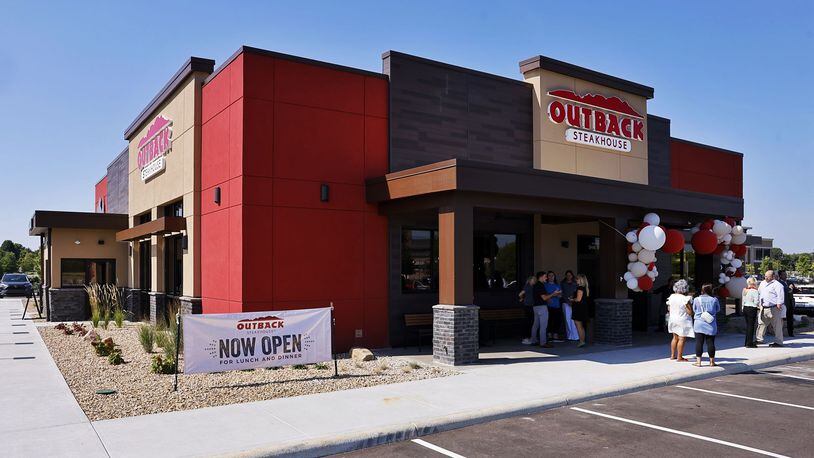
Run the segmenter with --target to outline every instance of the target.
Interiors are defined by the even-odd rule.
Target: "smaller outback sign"
[[[331,359],[331,308],[257,312],[228,314],[183,315],[184,349],[184,373],[205,373],[323,362]]]

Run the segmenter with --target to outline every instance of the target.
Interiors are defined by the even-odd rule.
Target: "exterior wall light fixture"
[[[77,239],[73,242],[77,245],[80,245],[81,243],[82,242],[78,239]]]
[[[324,184],[321,184],[320,193],[320,201],[325,202],[329,201],[329,186],[330,185],[322,183]]]
[[[214,188],[214,203],[220,205],[221,201],[221,189],[219,186]]]

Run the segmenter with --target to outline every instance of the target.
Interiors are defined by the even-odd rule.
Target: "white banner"
[[[227,314],[183,315],[184,373],[204,373],[322,362],[331,360],[331,308],[273,311]]]

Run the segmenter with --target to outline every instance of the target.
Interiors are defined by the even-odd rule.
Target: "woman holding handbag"
[[[701,289],[701,295],[693,299],[694,324],[693,326],[695,334],[696,344],[696,359],[695,366],[701,367],[702,356],[705,342],[706,344],[710,362],[710,366],[718,366],[715,362],[715,337],[717,333],[717,326],[716,315],[721,309],[718,299],[712,295],[712,284],[704,284]]]

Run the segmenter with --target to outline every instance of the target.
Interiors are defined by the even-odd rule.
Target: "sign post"
[[[335,350],[335,329],[336,325],[334,313],[334,307],[333,302],[330,302],[331,318],[331,349],[333,357],[334,363],[335,372],[334,377],[338,377],[338,363],[337,354]]]
[[[180,311],[178,311],[175,316],[176,324],[176,350],[174,366],[174,389],[173,391],[177,392],[178,384],[178,371],[180,343],[181,329]]]

